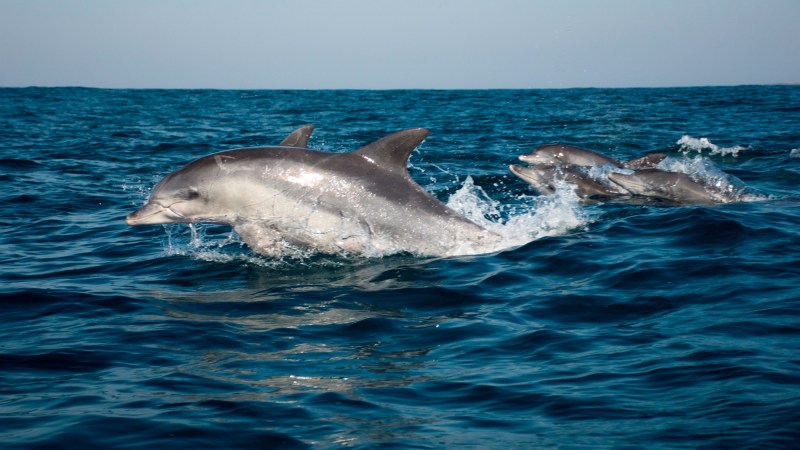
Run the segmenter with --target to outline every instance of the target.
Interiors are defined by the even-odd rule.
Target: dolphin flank
[[[739,192],[732,190],[724,190],[703,181],[695,180],[685,173],[665,171],[654,169],[642,169],[631,174],[611,173],[607,176],[611,181],[619,185],[634,195],[670,201],[682,204],[710,204],[735,202],[741,200]]]
[[[290,134],[279,146],[235,149],[202,157],[169,174],[157,184],[146,204],[126,217],[129,225],[206,222],[230,225],[256,253],[278,257],[297,249],[312,249],[320,253],[376,256],[404,252],[427,256],[486,253],[498,249],[501,237],[463,217],[429,194],[408,175],[407,166],[408,156],[428,135],[427,129],[417,128],[396,132],[349,153],[326,153],[305,148],[313,126],[305,126]]]

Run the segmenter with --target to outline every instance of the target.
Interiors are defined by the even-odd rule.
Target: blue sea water
[[[0,259],[0,445],[12,448],[798,448],[800,440],[800,86],[743,86],[694,88],[447,91],[291,91],[27,89],[0,89]],[[317,124],[308,147],[342,153],[403,128],[426,127],[432,134],[411,157],[410,172],[418,183],[448,205],[507,236],[509,248],[492,254],[426,259],[403,253],[370,258],[307,254],[275,260],[254,254],[227,228],[215,225],[128,227],[123,218],[142,204],[163,175],[202,155],[238,147],[273,145],[304,122]],[[705,178],[723,170],[755,192],[748,201],[716,206],[612,203],[580,204],[568,191],[540,197],[506,169],[519,155],[550,141],[590,147],[620,160],[665,151],[672,163]]]

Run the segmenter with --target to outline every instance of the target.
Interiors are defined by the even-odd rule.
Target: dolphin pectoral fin
[[[401,131],[391,134],[350,153],[364,158],[370,162],[385,169],[408,176],[407,166],[409,157],[411,153],[428,135],[428,130],[423,128],[415,128]]]
[[[147,203],[146,205],[130,214],[126,218],[126,223],[131,226],[142,225],[163,224],[179,222],[181,217],[173,211],[168,208],[156,203]]]
[[[279,145],[281,146],[285,146],[301,148],[307,148],[307,143],[314,129],[315,128],[313,124],[308,124],[298,128],[288,135]]]

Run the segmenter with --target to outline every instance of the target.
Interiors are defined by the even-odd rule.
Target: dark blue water
[[[0,218],[2,271],[0,282],[0,441],[3,448],[705,448],[798,448],[800,429],[800,86],[498,91],[229,91],[42,89],[0,89]],[[492,255],[431,259],[403,255],[350,259],[316,254],[276,261],[254,254],[223,226],[127,227],[124,216],[142,204],[158,179],[196,157],[231,148],[275,144],[304,122],[318,125],[309,147],[334,152],[349,151],[395,130],[428,127],[431,136],[411,157],[411,173],[423,187],[461,212],[480,215],[523,243]],[[684,165],[732,174],[760,195],[752,201],[715,206],[678,206],[614,203],[581,205],[565,197],[541,198],[506,170],[518,155],[555,140],[590,147],[622,160],[657,151]]]

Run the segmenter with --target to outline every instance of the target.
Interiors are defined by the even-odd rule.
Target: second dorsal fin
[[[358,155],[364,158],[370,162],[386,170],[399,173],[408,176],[407,166],[408,160],[411,153],[428,135],[428,130],[423,128],[413,128],[393,133],[352,152],[352,154]]]
[[[288,135],[279,145],[282,146],[286,146],[302,148],[306,148],[308,140],[314,129],[314,124],[308,124],[298,128]]]
[[[663,153],[654,153],[642,157],[630,160],[625,164],[625,166],[632,169],[653,168],[657,165],[662,161],[667,158],[667,155]]]

